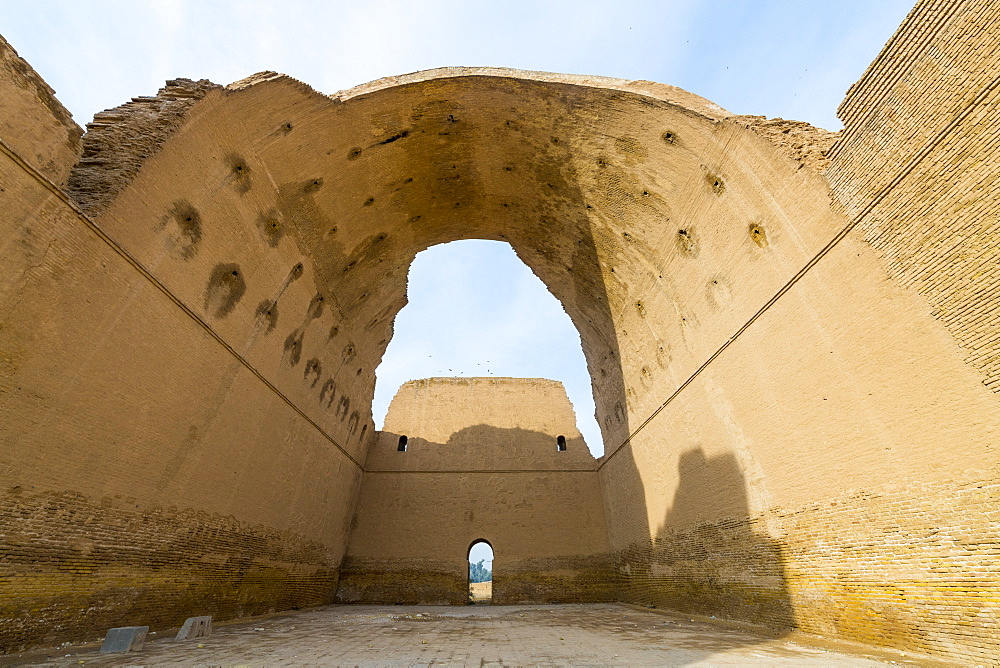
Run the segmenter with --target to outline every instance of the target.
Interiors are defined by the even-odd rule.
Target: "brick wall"
[[[210,615],[221,620],[332,602],[337,583],[337,559],[326,546],[290,532],[241,522],[233,517],[173,507],[136,511],[135,499],[108,497],[95,502],[80,494],[51,492],[30,494],[18,487],[0,497],[0,531],[3,537],[0,571],[5,591],[0,600],[0,652],[12,652],[27,646],[102,638],[108,628],[123,625],[147,625],[154,629],[176,628],[187,616]]]
[[[493,378],[434,378],[404,383],[391,403],[384,425],[369,451],[348,550],[342,566],[337,598],[343,602],[465,604],[468,596],[468,551],[475,540],[487,540],[493,548],[493,600],[497,603],[532,603],[605,601],[614,599],[614,568],[609,555],[601,491],[595,462],[576,426],[574,412],[561,384],[547,379]],[[407,435],[406,452],[398,451],[399,436]],[[557,450],[557,436],[566,437],[566,451]]]
[[[886,271],[900,283],[920,293],[963,348],[967,362],[981,372],[985,386],[1000,393],[1000,206],[1000,170],[997,165],[1000,141],[996,128],[1000,115],[1000,6],[987,0],[920,1],[863,77],[852,87],[838,111],[845,124],[844,136],[833,149],[829,178],[838,202],[857,225],[857,230],[880,256]]]
[[[221,619],[332,601],[361,466],[339,443],[358,451],[364,424],[349,433],[349,420],[331,416],[321,426],[307,415],[314,401],[300,408],[289,395],[297,386],[280,390],[248,356],[248,349],[225,328],[242,321],[280,363],[283,342],[255,327],[257,302],[243,302],[221,316],[201,295],[183,300],[149,271],[156,258],[133,256],[73,205],[52,179],[68,170],[68,165],[45,165],[33,151],[24,158],[5,139],[0,149],[0,197],[5,212],[0,224],[5,243],[0,246],[0,611],[0,653],[38,644],[94,639],[110,626],[148,625],[155,630],[179,626],[188,615],[212,614]],[[221,260],[207,233],[200,253],[210,268]],[[40,109],[17,118],[49,122],[44,100],[35,100]],[[290,374],[299,385],[310,383],[298,370]],[[300,302],[305,312],[314,290]],[[75,160],[71,145],[62,152]]]
[[[798,124],[732,117],[709,103],[654,86],[506,71],[447,71],[387,81],[329,99],[286,77],[265,75],[223,89],[209,86],[196,104],[141,100],[98,123],[77,183],[104,183],[88,219],[17,151],[3,150],[4,217],[1,408],[5,427],[0,469],[9,536],[27,535],[53,515],[52,498],[117,509],[88,512],[120,552],[140,518],[203,517],[163,533],[181,536],[230,517],[240,536],[281,536],[299,561],[272,569],[274,588],[254,580],[261,562],[284,562],[270,538],[254,539],[255,559],[231,559],[233,538],[197,547],[177,563],[232,563],[225,573],[202,569],[204,582],[239,582],[239,592],[216,596],[226,611],[321,600],[346,549],[338,586],[344,600],[454,600],[464,578],[465,552],[484,525],[466,512],[489,490],[497,556],[497,600],[546,600],[562,589],[589,601],[616,594],[630,600],[926,651],[955,662],[985,662],[996,656],[996,499],[1000,418],[997,372],[995,137],[996,8],[988,2],[929,2],[920,4],[844,103],[845,130],[823,177],[830,135]],[[580,330],[608,452],[601,461],[560,471],[541,455],[504,467],[496,455],[422,456],[419,450],[479,441],[552,445],[550,425],[474,422],[416,439],[403,469],[392,463],[399,431],[387,426],[369,454],[373,377],[405,295],[408,262],[427,245],[468,237],[507,240],[564,305]],[[20,578],[56,553],[73,572],[94,528],[51,528],[58,550],[5,556],[7,573]],[[68,638],[91,630],[47,567],[36,570]],[[120,611],[120,623],[137,623],[131,601],[148,601],[122,577],[96,608]],[[147,582],[176,569],[142,557],[127,577]],[[316,574],[290,599],[279,591],[293,572]],[[173,600],[200,587],[170,574]],[[165,111],[164,126],[142,120],[150,109]],[[150,142],[114,142],[153,128]],[[475,408],[463,389],[448,403]],[[42,624],[20,635],[43,638]],[[346,535],[358,500],[349,551]]]

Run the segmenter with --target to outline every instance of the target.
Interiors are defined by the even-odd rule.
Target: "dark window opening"
[[[407,449],[407,444],[408,440],[406,435],[402,435],[399,437],[397,451],[401,452],[405,452]]]
[[[564,435],[557,435],[557,450],[562,452],[567,450],[567,446],[566,439]]]

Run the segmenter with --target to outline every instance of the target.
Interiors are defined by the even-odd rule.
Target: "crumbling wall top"
[[[23,159],[57,185],[63,186],[80,153],[82,129],[74,122],[70,113],[55,97],[55,92],[16,51],[4,38],[0,35],[0,139]]]

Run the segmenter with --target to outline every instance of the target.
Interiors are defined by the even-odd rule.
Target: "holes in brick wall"
[[[318,293],[311,299],[307,312],[307,319],[312,320],[318,318],[322,315],[325,303],[325,299],[322,294]]]
[[[711,173],[707,173],[705,177],[707,183],[716,196],[721,196],[725,190],[725,184],[721,177]]]
[[[287,336],[283,346],[285,358],[291,367],[295,367],[301,358],[302,346],[305,332],[301,330],[295,330]]]
[[[729,283],[722,276],[718,276],[711,279],[706,285],[707,296],[709,304],[716,309],[722,308],[731,302],[732,296],[732,292]]]
[[[315,387],[319,380],[322,373],[322,366],[320,360],[317,358],[312,358],[306,364],[303,377],[306,382],[309,382],[311,376],[311,382],[310,387]]]
[[[240,156],[231,153],[226,159],[229,175],[228,179],[233,188],[241,195],[249,191],[251,187],[250,174],[250,169],[248,163]]]
[[[325,408],[330,409],[336,395],[336,383],[332,378],[327,380],[321,388],[320,397],[320,402],[321,404],[325,403]]]
[[[567,449],[567,443],[565,435],[558,435],[556,440],[557,442],[557,451],[561,452],[565,452]]]
[[[677,235],[677,243],[680,250],[683,254],[693,257],[697,256],[698,252],[698,245],[695,237],[694,232],[690,227],[683,229],[679,229]]]
[[[278,315],[277,304],[270,300],[262,300],[258,306],[256,312],[256,316],[260,322],[266,326],[266,333],[270,333],[276,327]]]
[[[258,219],[258,228],[269,246],[273,248],[277,246],[284,234],[283,227],[275,211],[272,210],[262,215]]]
[[[233,310],[242,297],[246,290],[246,284],[238,263],[217,264],[209,279],[206,289],[204,301],[205,311],[217,318],[225,317]]]
[[[406,435],[400,435],[398,440],[397,451],[400,452],[405,452],[407,449],[407,445],[408,439]]]
[[[187,200],[176,200],[156,228],[165,232],[165,245],[170,252],[185,260],[191,259],[195,254],[202,235],[202,227],[200,214]]]
[[[753,242],[762,248],[767,247],[769,243],[767,237],[766,231],[764,227],[757,223],[751,223],[749,226],[749,233]]]

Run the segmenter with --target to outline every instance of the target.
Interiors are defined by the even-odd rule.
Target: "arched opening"
[[[470,605],[490,605],[492,600],[493,568],[494,552],[491,544],[484,539],[478,539],[470,545],[467,557],[468,565],[468,601]]]
[[[407,449],[407,444],[408,440],[406,435],[400,435],[398,440],[397,451],[400,452],[405,452]]]
[[[377,369],[372,418],[381,430],[389,403],[404,382],[431,377],[496,377],[545,378],[562,382],[575,409],[577,426],[594,456],[603,454],[603,438],[596,420],[592,384],[578,330],[558,300],[505,242],[472,239],[440,244],[418,253],[410,266],[407,287],[407,304],[396,316],[393,336]],[[565,450],[566,437],[562,435],[559,450]],[[404,437],[400,437],[399,451],[405,451]]]
[[[338,586],[341,600],[430,600],[412,581],[388,593],[363,587],[387,582],[411,554],[385,538],[386,516],[396,508],[402,529],[444,507],[438,494],[410,495],[400,504],[384,490],[402,490],[397,481],[436,477],[425,443],[450,441],[454,430],[433,439],[408,427],[364,441],[377,366],[382,384],[393,390],[382,355],[409,330],[405,317],[407,271],[416,256],[486,239],[509,244],[565,308],[582,338],[607,455],[572,480],[591,478],[594,526],[590,545],[565,547],[565,555],[591,559],[595,581],[578,595],[667,605],[691,599],[689,581],[701,582],[705,612],[741,599],[740,582],[718,590],[700,533],[687,531],[700,514],[684,510],[688,499],[733,498],[704,475],[695,456],[676,463],[678,481],[661,478],[660,472],[704,441],[739,447],[739,459],[705,459],[758,467],[746,449],[775,441],[773,428],[754,424],[746,439],[731,427],[762,413],[740,403],[751,397],[798,386],[767,374],[735,374],[726,365],[745,358],[768,364],[770,351],[742,332],[755,332],[760,343],[780,333],[763,314],[801,265],[843,225],[830,211],[826,185],[798,169],[740,121],[725,121],[723,111],[680,91],[661,98],[591,85],[478,76],[441,78],[348,95],[330,104],[288,81],[269,79],[214,97],[190,122],[214,129],[286,95],[309,115],[286,117],[283,105],[248,122],[242,147],[203,144],[206,136],[228,141],[229,133],[178,132],[145,166],[118,210],[96,222],[137,249],[168,249],[170,259],[158,264],[148,251],[139,254],[171,291],[203,312],[203,287],[173,278],[191,274],[190,250],[177,239],[199,243],[196,263],[215,302],[260,309],[258,318],[227,316],[215,307],[201,321],[245,352],[248,366],[298,409],[274,428],[296,429],[304,416],[324,445],[298,476],[275,467],[284,479],[317,490],[336,474],[340,495],[316,500],[316,519],[337,511],[349,523],[352,507],[368,513],[370,532],[351,530]],[[206,169],[229,169],[211,158],[238,149],[254,158],[248,167],[279,187],[263,211],[252,210],[269,185],[254,180],[254,198],[184,166],[196,155]],[[205,220],[227,220],[235,209],[263,222],[236,251],[225,227],[190,228],[175,219],[177,197],[191,203]],[[451,527],[481,521],[482,484],[511,470],[506,464],[468,473],[466,504],[477,512],[432,525],[460,537],[468,534]],[[460,544],[445,546],[414,531],[424,554],[439,549],[441,583],[435,589],[462,598]],[[546,534],[522,540],[491,528],[511,572],[539,565],[530,552]],[[562,530],[573,520],[564,511],[581,503],[546,503],[547,485],[515,491],[551,511],[551,525]],[[379,445],[394,455],[399,433],[420,438],[420,451],[378,465]],[[215,278],[210,267],[242,261],[247,286]],[[648,576],[681,557],[694,566],[684,580]],[[747,515],[766,511],[768,494],[763,487],[738,511]],[[501,599],[552,600],[550,591],[510,594],[502,581]],[[784,614],[781,579],[761,606]],[[168,193],[154,185],[189,171],[193,176]],[[166,220],[167,226],[127,226],[131,215]],[[683,550],[658,550],[676,535],[693,536]],[[551,583],[565,562],[555,563],[531,582]],[[734,505],[728,502],[704,521],[728,521]],[[759,549],[772,573],[782,568],[774,550]],[[564,471],[581,449],[573,445],[557,456]],[[261,439],[260,458],[272,461],[271,439]],[[274,135],[278,118],[296,128],[286,135]],[[539,449],[555,458],[551,431]],[[267,223],[272,216],[283,224],[280,238]],[[330,529],[324,518],[312,529],[317,537]],[[466,424],[470,444],[484,432]],[[788,448],[808,447],[808,439],[792,438]],[[449,324],[438,320],[429,331],[436,336]],[[610,578],[596,567],[614,560]],[[479,275],[492,273],[485,263],[475,263]],[[502,426],[514,440],[518,425]]]
[[[954,472],[987,462],[992,404],[947,339],[925,327],[886,328],[884,324],[928,317],[920,296],[891,290],[881,260],[896,257],[893,279],[916,287],[908,268],[931,266],[942,259],[873,240],[909,235],[872,207],[912,196],[903,186],[932,163],[925,150],[961,145],[942,133],[879,185],[865,174],[870,143],[846,131],[834,153],[826,148],[833,137],[796,126],[739,118],[671,87],[514,72],[463,70],[395,78],[327,98],[290,79],[261,74],[226,90],[178,79],[163,96],[102,117],[71,180],[70,194],[88,214],[85,225],[30,196],[21,203],[35,241],[26,243],[11,274],[33,292],[18,291],[17,341],[24,342],[24,386],[13,399],[25,416],[71,412],[81,438],[66,439],[61,421],[34,420],[17,438],[18,481],[55,492],[70,478],[82,512],[130,550],[157,551],[123,519],[124,508],[103,509],[102,497],[136,495],[135,522],[160,522],[152,509],[178,503],[202,520],[192,529],[168,518],[162,529],[204,535],[184,563],[233,554],[225,568],[192,577],[205,592],[231,591],[230,611],[249,599],[263,611],[329,597],[331,572],[345,597],[367,582],[394,587],[407,557],[383,520],[392,506],[443,506],[441,494],[391,496],[399,480],[439,474],[417,468],[419,457],[395,458],[396,471],[369,466],[373,377],[404,299],[406,269],[417,252],[457,238],[507,240],[566,307],[584,341],[608,453],[590,474],[608,534],[564,555],[610,565],[585,584],[615,589],[579,594],[791,625],[815,577],[829,582],[830,553],[850,554],[858,513],[896,518],[897,491],[872,471],[891,470],[900,490],[941,483],[940,500],[978,479],[951,480],[926,467],[946,443]],[[291,589],[281,568],[261,583],[243,545],[209,522],[208,514],[264,530],[247,542],[269,548],[269,536],[287,537],[282,554],[304,555],[295,572],[310,573]],[[100,233],[74,267],[96,299],[77,299],[55,272],[33,271],[45,240],[76,245],[75,229],[54,235],[64,217]],[[461,599],[461,533],[438,521],[457,542],[444,546],[413,530],[422,550],[439,549],[438,589]],[[129,457],[150,467],[143,486],[125,476],[72,476],[68,472],[104,471],[121,456],[114,443],[132,434]],[[847,579],[801,613],[818,625],[842,613],[840,601],[857,599],[857,587]],[[509,574],[539,563],[516,551],[540,544],[491,529]],[[133,597],[135,579],[159,577],[140,568],[111,584],[73,581],[90,596]],[[63,357],[87,365],[65,392],[65,378],[42,365]],[[52,603],[81,633],[90,627],[71,596]],[[469,506],[486,496],[482,482],[510,469],[468,473]],[[415,578],[390,593],[362,591],[363,597],[427,596]],[[355,507],[375,517],[370,541],[350,528]],[[552,524],[571,537],[565,511],[578,505],[560,497]],[[143,367],[154,349],[164,383],[144,381]],[[928,612],[906,632],[915,639],[940,625]],[[164,132],[149,136],[148,110],[163,107]],[[116,247],[116,268],[96,269],[104,243]],[[398,549],[375,570],[368,549]],[[891,570],[856,573],[864,580],[898,580]],[[89,330],[106,332],[109,344],[92,351]],[[49,198],[52,186],[23,170],[38,192]],[[545,583],[569,561],[564,558],[534,580]],[[885,543],[886,564],[910,557]],[[955,505],[919,498],[912,509]],[[783,581],[785,558],[802,576]],[[520,501],[547,486],[515,488]],[[966,302],[944,311],[980,314]],[[930,585],[922,581],[905,598],[919,598]],[[38,498],[39,517],[48,517],[49,498]],[[829,178],[817,172],[829,157],[835,164]],[[944,515],[920,520],[926,525],[952,522]],[[184,580],[171,598],[189,600]],[[879,589],[861,604],[881,606]],[[155,281],[150,300],[133,298]],[[975,432],[952,431],[964,423],[982,426]],[[878,637],[902,637],[892,625]],[[112,394],[124,376],[137,380]],[[512,599],[502,579],[499,600]],[[837,457],[815,457],[817,445]],[[66,404],[68,396],[100,399]],[[850,563],[832,565],[854,576]]]
[[[566,437],[561,434],[557,436],[557,451],[561,452],[565,452],[567,449],[567,444]]]

